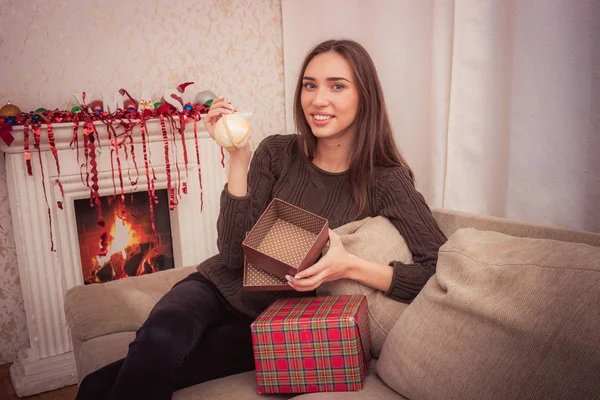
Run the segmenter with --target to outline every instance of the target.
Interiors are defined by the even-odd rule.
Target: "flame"
[[[114,222],[109,233],[109,238],[112,238],[108,244],[107,249],[108,251],[106,256],[96,256],[96,260],[100,267],[110,260],[110,257],[120,251],[125,260],[127,257],[125,250],[128,246],[139,243],[140,241],[130,223],[124,219],[115,214]]]

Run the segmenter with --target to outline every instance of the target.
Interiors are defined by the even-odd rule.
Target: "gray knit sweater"
[[[272,135],[263,140],[254,155],[249,168],[248,194],[243,197],[237,197],[230,194],[226,185],[221,195],[220,213],[217,223],[219,253],[200,264],[197,269],[214,284],[235,309],[254,318],[277,298],[300,295],[296,291],[273,292],[245,292],[242,287],[243,269],[243,255],[242,242],[246,232],[250,230],[272,199],[276,197],[328,219],[330,227],[334,229],[355,219],[356,209],[352,196],[347,173],[331,173],[318,168],[299,152],[296,135]],[[386,168],[376,167],[374,180],[368,184],[367,206],[363,217],[386,216],[403,236],[413,255],[413,265],[390,260],[390,264],[394,269],[393,279],[386,295],[395,300],[409,302],[415,297],[435,271],[438,249],[446,240],[433,217],[423,197],[415,188],[405,168],[400,167]]]

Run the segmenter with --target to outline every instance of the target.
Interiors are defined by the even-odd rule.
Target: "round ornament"
[[[35,113],[40,114],[45,112],[47,110],[44,108],[39,108],[35,110]]]
[[[75,114],[76,113],[80,112],[80,106],[76,106],[72,108],[71,111],[71,112]]]
[[[236,114],[226,114],[221,117],[215,126],[215,140],[219,145],[227,150],[241,149],[246,145],[252,133],[251,130],[251,126],[248,119]]]
[[[6,105],[2,106],[0,109],[0,117],[13,117],[17,116],[21,114],[21,110],[15,105],[8,101]]]
[[[90,101],[89,107],[92,112],[98,114],[102,113],[104,111],[103,108],[103,102],[100,100],[95,100],[91,102]]]
[[[211,101],[217,97],[214,93],[208,90],[204,90],[206,91],[199,92],[196,97],[196,103],[203,104],[209,106],[211,105],[207,104],[205,104],[209,101]]]
[[[136,110],[137,110],[138,106],[134,100],[130,99],[125,99],[123,102],[123,109],[124,109],[128,112],[132,112]]]

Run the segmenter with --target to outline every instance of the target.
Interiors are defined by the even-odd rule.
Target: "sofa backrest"
[[[565,242],[574,242],[587,244],[600,247],[600,234],[596,233],[570,230],[566,229],[549,227],[530,223],[483,215],[472,214],[453,210],[433,208],[432,212],[441,229],[448,238],[457,230],[462,228],[471,227],[480,230],[485,230],[494,231],[518,237],[543,238],[557,240]]]

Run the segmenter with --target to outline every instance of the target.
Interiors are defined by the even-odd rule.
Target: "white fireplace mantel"
[[[83,284],[83,280],[73,200],[90,197],[90,191],[82,182],[80,174],[83,152],[80,127],[79,135],[80,161],[74,146],[69,146],[73,133],[73,123],[52,124],[60,166],[60,177],[48,142],[46,129],[42,124],[41,159],[33,146],[33,136],[31,130],[29,143],[33,176],[28,175],[24,156],[23,127],[13,127],[14,142],[9,146],[0,140],[0,150],[5,153],[6,168],[11,212],[14,230],[19,272],[27,320],[30,348],[20,351],[17,359],[11,368],[11,377],[18,396],[27,396],[77,383],[76,371],[71,342],[64,315],[63,300],[65,293],[74,286]],[[204,210],[200,210],[200,186],[198,175],[192,122],[186,125],[185,136],[188,157],[187,180],[180,134],[175,131],[176,147],[169,132],[171,173],[174,183],[177,178],[175,163],[179,166],[182,181],[187,181],[188,195],[183,194],[179,204],[170,214],[175,266],[194,265],[216,253],[216,219],[218,214],[220,193],[226,180],[226,171],[221,165],[221,152],[199,121],[198,129],[204,205]],[[156,173],[155,188],[160,189],[167,188],[167,179],[162,132],[158,120],[148,121],[148,142],[151,155],[149,160]],[[100,196],[111,195],[114,191],[110,154],[110,144],[106,138],[106,129],[103,123],[95,122],[101,138],[98,161]],[[127,178],[127,171],[136,175],[131,159],[125,160],[121,151],[123,180],[126,192],[147,190],[140,129],[136,126],[133,136],[139,179],[134,188]],[[51,251],[48,204],[52,221],[52,234],[56,252]],[[57,208],[57,201],[63,201],[64,210]],[[64,192],[63,200],[57,178],[61,182]],[[42,180],[46,186],[47,203],[44,194]],[[115,176],[118,194],[120,186]]]

